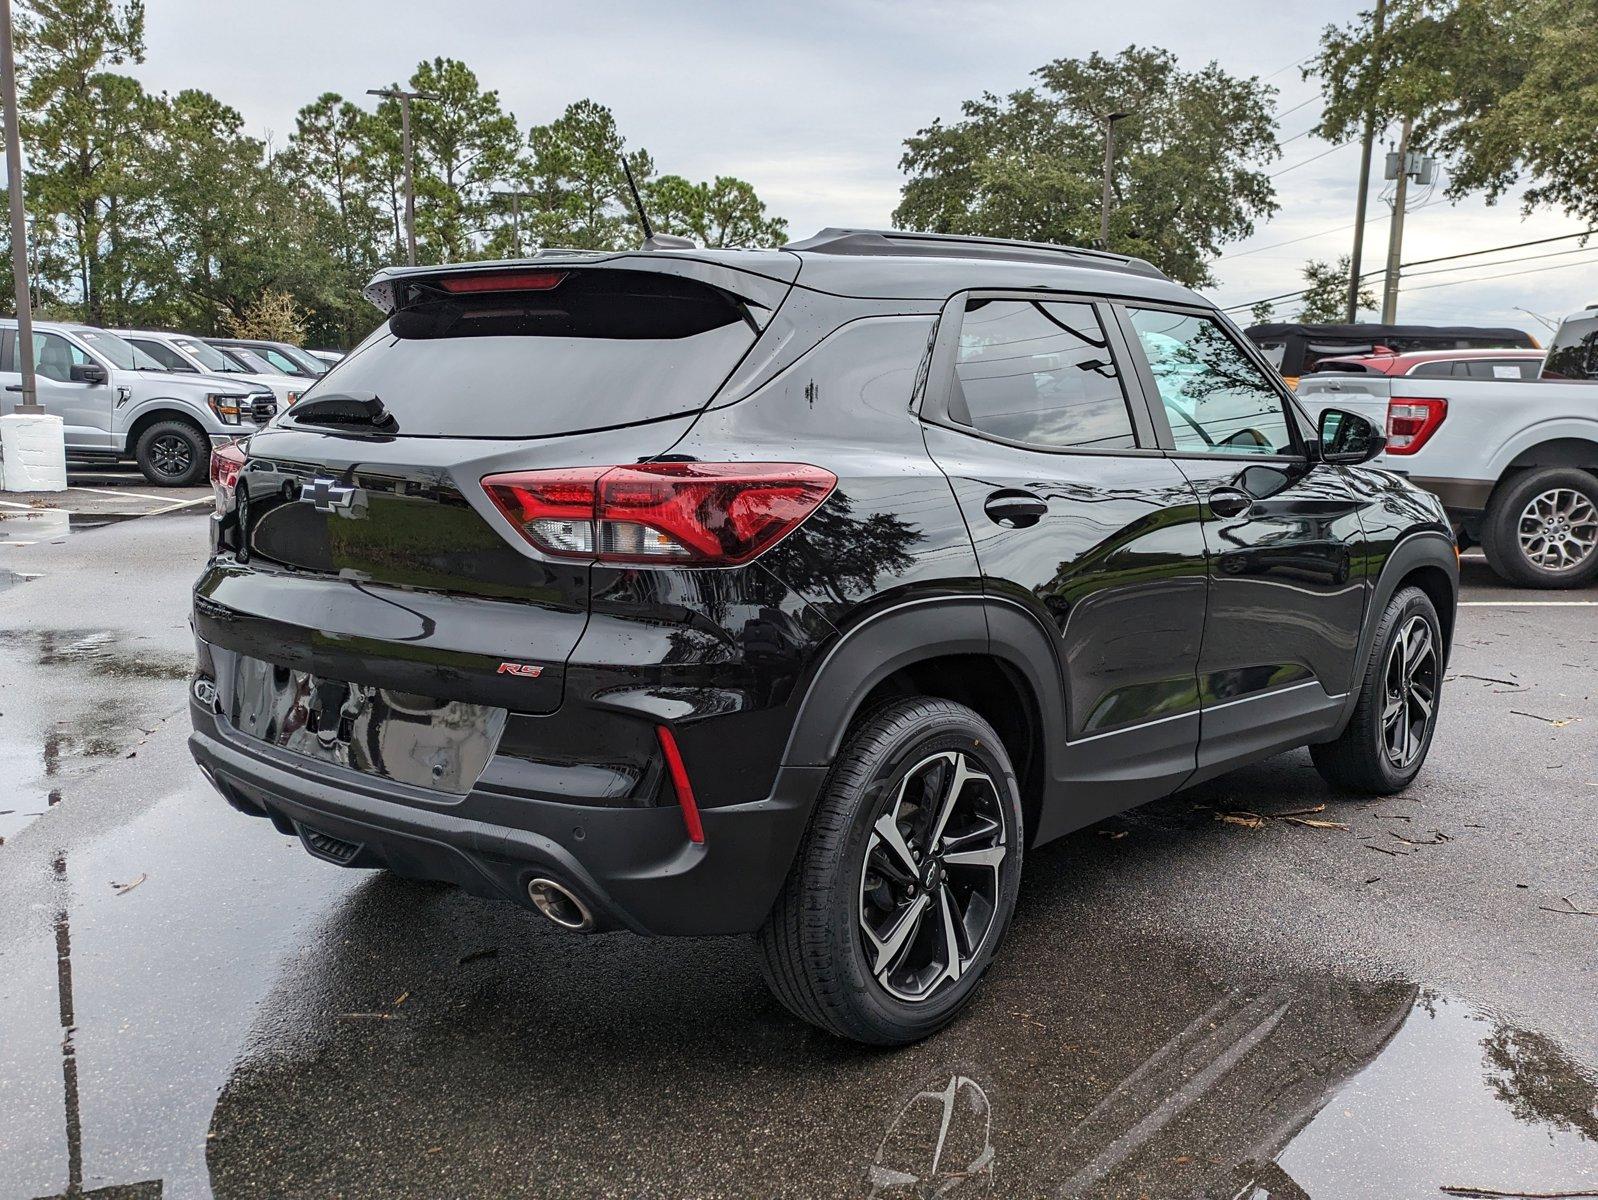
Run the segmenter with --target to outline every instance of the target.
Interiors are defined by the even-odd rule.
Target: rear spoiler
[[[379,271],[362,291],[364,297],[387,315],[404,306],[412,285],[436,284],[450,276],[514,274],[558,268],[569,270],[619,270],[680,275],[723,290],[757,311],[757,323],[762,325],[782,302],[800,270],[801,260],[795,255],[780,253],[749,255],[750,265],[734,267],[679,251],[643,250],[618,252],[552,249],[521,258],[417,267],[390,267]]]

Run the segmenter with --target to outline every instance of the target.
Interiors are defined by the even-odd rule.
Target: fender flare
[[[1336,731],[1341,733],[1357,706],[1367,663],[1372,652],[1376,628],[1381,617],[1403,579],[1418,567],[1435,567],[1441,569],[1449,579],[1456,607],[1459,593],[1459,565],[1454,543],[1449,535],[1435,529],[1423,528],[1410,531],[1401,536],[1388,555],[1374,585],[1364,627],[1361,631],[1355,661],[1359,665]],[[1445,665],[1451,648],[1452,614],[1447,614],[1443,657]]]
[[[1544,443],[1554,441],[1581,441],[1592,443],[1598,448],[1598,420],[1583,415],[1545,419],[1518,431],[1494,452],[1486,470],[1487,478],[1496,482],[1502,482],[1505,473],[1520,455]]]
[[[942,596],[910,600],[875,612],[845,632],[831,647],[812,676],[797,714],[783,758],[784,766],[829,766],[837,757],[844,735],[869,691],[892,674],[914,663],[953,654],[993,655],[1011,668],[1032,692],[1043,737],[1045,777],[1062,761],[1065,734],[1064,687],[1054,641],[1033,613],[1021,604],[988,596]]]
[[[216,421],[206,409],[202,416],[205,403],[162,395],[138,401],[121,413],[120,450],[130,456],[134,451],[133,429],[147,418],[162,419],[183,419],[196,426],[209,438],[215,431]]]

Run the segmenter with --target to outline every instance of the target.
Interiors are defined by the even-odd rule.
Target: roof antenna
[[[628,185],[645,239],[641,248],[647,251],[674,249],[698,249],[697,245],[692,239],[668,234],[656,234],[650,222],[638,187],[625,155],[620,155],[619,159]]]

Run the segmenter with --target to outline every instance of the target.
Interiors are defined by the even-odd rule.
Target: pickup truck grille
[[[256,426],[263,426],[275,416],[277,411],[277,403],[274,397],[258,397],[253,400],[251,408],[251,416]]]

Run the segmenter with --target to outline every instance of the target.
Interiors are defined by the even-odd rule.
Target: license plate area
[[[496,750],[507,718],[504,708],[424,696],[382,687],[322,678],[241,654],[236,660],[227,712],[229,721],[238,732],[294,754],[414,786],[464,795],[475,785]]]

